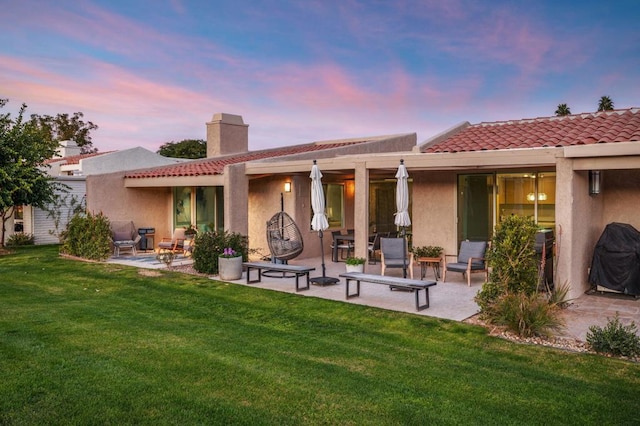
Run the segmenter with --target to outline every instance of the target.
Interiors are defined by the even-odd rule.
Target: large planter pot
[[[240,256],[229,258],[219,257],[218,261],[219,277],[222,280],[228,281],[233,280],[237,280],[241,278],[242,274],[242,257]]]
[[[360,272],[360,273],[364,272],[364,264],[358,264],[356,265],[346,265],[346,272]]]

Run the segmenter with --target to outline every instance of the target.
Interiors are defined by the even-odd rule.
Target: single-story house
[[[248,128],[241,116],[217,112],[207,125],[207,158],[174,165],[92,176],[87,179],[87,207],[89,211],[105,213],[111,220],[132,220],[137,228],[154,228],[156,241],[171,237],[174,228],[196,226],[199,230],[224,229],[248,235],[251,247],[269,255],[265,229],[266,221],[282,208],[294,218],[303,233],[305,248],[304,256],[312,256],[320,250],[317,239],[310,229],[310,207],[309,172],[313,159],[324,159],[329,162],[346,155],[362,157],[382,152],[411,152],[417,141],[416,133],[314,142],[299,145],[255,151],[248,151]],[[353,227],[357,216],[354,211],[353,171],[343,175],[335,175],[327,178],[329,209],[334,208],[330,201],[335,200],[334,226],[341,228]],[[275,160],[286,163],[296,161],[310,165],[305,177],[302,173],[288,174],[286,168],[268,167]],[[248,175],[245,167],[254,162],[265,164],[267,171],[260,175]],[[290,193],[284,190],[285,183],[289,183]]]
[[[208,158],[177,165],[88,177],[87,204],[90,211],[102,211],[114,220],[134,220],[137,226],[154,226],[159,237],[169,237],[174,227],[196,224],[201,228],[227,229],[249,235],[251,248],[266,249],[265,222],[283,206],[303,232],[305,249],[300,258],[318,256],[319,250],[318,237],[310,228],[311,216],[309,174],[314,158],[322,171],[327,197],[327,212],[332,230],[355,229],[355,255],[366,257],[369,234],[392,230],[395,207],[395,174],[401,159],[410,173],[410,232],[413,245],[440,245],[449,253],[456,253],[461,240],[490,240],[495,226],[504,217],[511,214],[532,216],[541,228],[553,231],[555,238],[555,282],[571,284],[570,297],[576,297],[588,288],[587,275],[594,246],[604,227],[611,222],[626,222],[640,229],[640,219],[634,208],[640,197],[640,108],[479,124],[462,123],[418,145],[414,134],[322,142],[254,152],[247,151],[248,131],[240,116],[217,114],[207,126]]]

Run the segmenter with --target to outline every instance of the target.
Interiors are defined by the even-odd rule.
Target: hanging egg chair
[[[287,261],[296,257],[303,251],[303,240],[299,229],[291,217],[283,211],[277,213],[267,222],[266,233],[267,240],[270,251],[273,257],[281,261]]]

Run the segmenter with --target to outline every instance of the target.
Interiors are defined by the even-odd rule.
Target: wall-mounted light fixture
[[[289,181],[288,181],[284,183],[284,192],[289,193],[291,192],[292,186],[291,182]]]
[[[596,195],[600,193],[601,189],[601,172],[598,170],[590,170],[589,173],[589,195]]]

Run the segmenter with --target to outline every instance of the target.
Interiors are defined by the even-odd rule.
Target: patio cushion
[[[484,261],[483,259],[485,255],[487,245],[487,241],[462,241],[460,248],[460,252],[458,256],[458,261],[457,263],[465,265],[464,270],[466,270],[466,265],[471,257],[473,258],[472,263],[472,269],[484,268]],[[446,266],[450,269],[450,263]]]
[[[114,241],[118,242],[125,241],[132,241],[132,236],[130,232],[119,231],[115,231],[117,232],[114,232]]]

